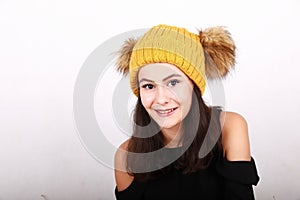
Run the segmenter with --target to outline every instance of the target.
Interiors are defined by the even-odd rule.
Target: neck
[[[163,134],[164,138],[165,147],[172,148],[177,147],[182,145],[182,132],[183,132],[180,125],[176,125],[175,127],[169,128],[162,128],[162,130],[161,130]]]

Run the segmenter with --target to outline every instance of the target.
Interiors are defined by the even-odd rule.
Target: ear
[[[204,49],[205,63],[206,76],[210,79],[222,78],[226,76],[230,70],[230,69],[234,67],[235,63],[235,53],[236,47],[230,33],[222,27],[218,26],[219,27],[214,27],[206,29],[203,31],[199,31],[200,41]]]
[[[121,48],[117,53],[118,54],[117,65],[117,70],[122,73],[124,74],[122,75],[127,75],[129,72],[129,68],[130,60],[132,52],[133,49],[137,41],[137,40],[133,38],[128,38],[130,39],[126,40]]]

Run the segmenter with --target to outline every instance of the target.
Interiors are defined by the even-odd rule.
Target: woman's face
[[[160,127],[164,129],[168,129],[179,128],[181,121],[185,118],[189,111],[191,106],[192,101],[193,83],[182,71],[175,66],[171,64],[165,63],[156,63],[143,66],[140,70],[138,74],[138,82],[140,90],[140,95],[142,103],[145,108],[151,117],[157,122]]]

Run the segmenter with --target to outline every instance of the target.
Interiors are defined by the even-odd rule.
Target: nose
[[[170,102],[170,93],[169,89],[162,85],[159,85],[157,90],[156,99],[157,103],[162,104],[166,104]]]

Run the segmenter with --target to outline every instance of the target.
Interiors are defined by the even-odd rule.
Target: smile
[[[178,107],[169,109],[165,109],[161,110],[163,109],[155,110],[158,114],[159,115],[165,117],[163,116],[168,116],[174,113],[174,112],[177,108]]]

